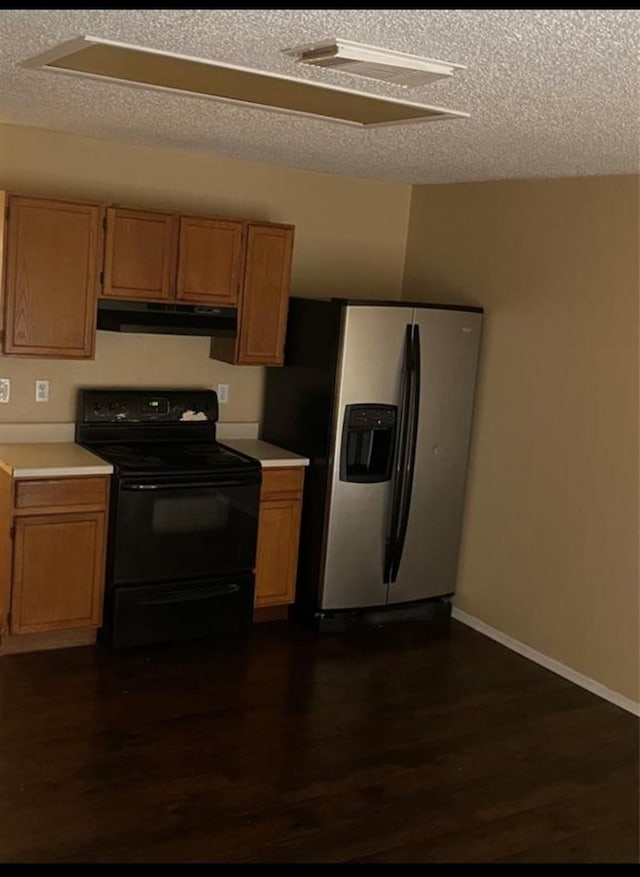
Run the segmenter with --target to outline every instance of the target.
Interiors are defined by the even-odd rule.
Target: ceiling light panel
[[[101,79],[122,84],[163,90],[228,102],[251,107],[290,113],[346,123],[367,128],[403,123],[469,116],[465,112],[368,95],[351,90],[326,86],[276,74],[269,74],[245,68],[88,37],[82,37],[56,47],[26,62],[26,67]]]

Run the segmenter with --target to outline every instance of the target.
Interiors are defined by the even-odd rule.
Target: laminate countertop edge
[[[311,461],[307,458],[258,439],[222,439],[220,443],[260,462],[262,468],[276,468],[307,467]]]
[[[113,473],[113,466],[74,442],[40,443],[17,442],[15,443],[0,443],[0,468],[15,479],[77,477],[93,475],[102,476]]]

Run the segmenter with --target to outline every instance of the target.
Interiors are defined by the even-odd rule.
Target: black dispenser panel
[[[354,404],[345,407],[345,411],[340,464],[340,480],[349,482],[372,483],[390,481],[394,454],[397,417],[397,407],[392,405],[368,404]]]

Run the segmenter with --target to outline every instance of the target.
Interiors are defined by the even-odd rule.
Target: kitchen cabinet
[[[284,347],[287,321],[294,234],[293,226],[270,224],[248,223],[246,229],[244,270],[239,304],[238,331],[235,338],[214,338],[212,344],[211,357],[239,365],[282,365],[284,361]]]
[[[106,210],[105,267],[103,296],[107,298],[137,299],[151,301],[177,300],[187,303],[216,304],[233,306],[237,303],[242,263],[243,224],[239,221],[227,221],[204,217],[180,216],[167,212],[111,207]]]
[[[15,524],[13,577],[10,630],[12,634],[36,633],[76,628],[97,627],[100,622],[102,605],[102,561],[104,550],[104,512],[90,512],[82,514],[56,514],[18,518]]]
[[[255,607],[259,608],[286,605],[293,602],[295,594],[304,469],[300,467],[284,468],[267,468],[263,470],[260,504],[256,566]]]
[[[240,285],[242,262],[243,226],[242,222],[182,216],[180,220],[176,299],[186,302],[232,306],[237,304]]]
[[[238,307],[237,332],[234,338],[213,338],[210,357],[241,365],[283,365],[294,233],[292,226],[181,215],[116,207],[107,209],[104,285],[103,297],[193,303],[211,306]]]
[[[67,639],[56,639],[55,635],[79,632],[86,638],[76,642],[92,642],[101,621],[102,613],[109,478],[104,476],[70,477],[16,480],[4,472],[0,472],[0,545],[8,554],[0,568],[0,652],[8,653],[73,643]]]
[[[176,214],[166,211],[114,206],[0,193],[0,220],[7,228],[1,237],[5,245],[2,282],[5,313],[3,339],[3,353],[56,358],[93,358],[96,330],[96,303],[98,298],[166,302],[235,308],[237,315],[235,336],[212,338],[211,357],[238,365],[283,365],[295,228],[289,225]]]
[[[3,217],[5,221],[4,288],[4,322],[3,353],[56,358],[92,358],[94,348],[96,309],[102,259],[102,207],[97,204],[14,195],[8,195]]]
[[[174,290],[177,240],[176,234],[177,226],[176,217],[169,213],[109,207],[106,211],[106,225],[103,296],[113,298],[153,300],[167,300],[173,297]]]

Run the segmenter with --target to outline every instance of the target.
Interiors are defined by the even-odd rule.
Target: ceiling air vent
[[[464,65],[430,59],[340,39],[330,39],[312,44],[283,50],[285,54],[294,57],[298,63],[324,68],[407,87],[422,85],[444,78],[451,77],[456,70],[466,69]]]

